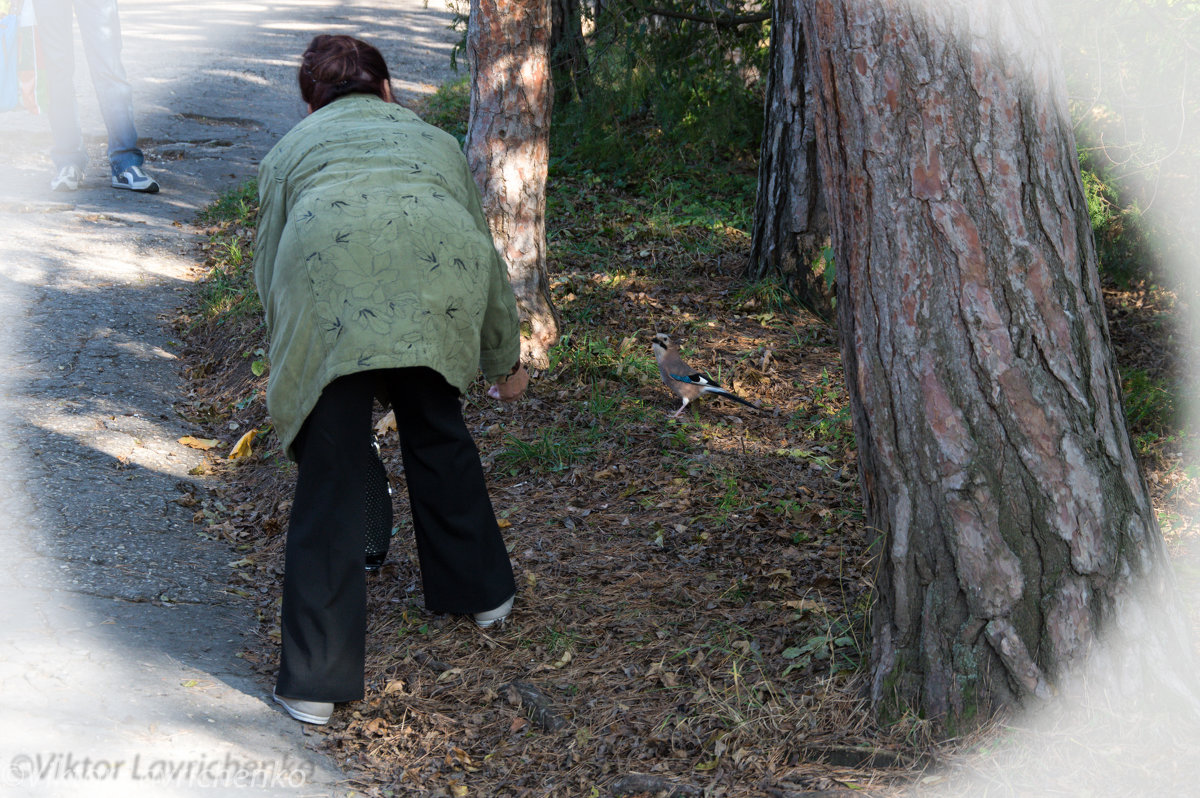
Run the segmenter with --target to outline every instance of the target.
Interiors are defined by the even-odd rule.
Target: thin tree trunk
[[[916,711],[956,732],[1009,705],[1065,689],[1077,667],[1108,673],[1123,690],[1160,686],[1190,701],[1189,656],[1166,551],[1127,434],[1060,69],[1037,0],[953,0],[915,5],[900,0],[815,0],[805,6],[805,29],[815,82],[817,141],[827,185],[837,266],[839,322],[869,524],[880,536],[877,593],[873,615],[872,696],[885,715]]]
[[[823,274],[814,269],[828,238],[828,218],[819,179],[811,87],[799,7],[801,0],[777,0],[773,6],[769,66],[751,254],[746,271],[752,279],[764,279],[773,273],[781,275],[799,300],[821,316],[832,316],[831,292]]]
[[[522,320],[522,352],[524,361],[537,368],[546,368],[549,350],[559,336],[560,318],[552,303],[547,276],[545,224],[545,187],[548,167],[549,131],[552,96],[548,57],[550,21],[548,0],[471,0],[467,45],[472,77],[470,113],[466,147],[468,162],[483,196],[484,209],[496,244],[506,262]]]
[[[582,17],[583,13],[581,0],[551,0],[552,35],[550,45],[550,60],[556,103],[565,103],[577,98],[587,98],[590,80],[589,62],[582,30]]]

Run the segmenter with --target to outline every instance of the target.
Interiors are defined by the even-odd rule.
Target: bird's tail
[[[756,410],[761,410],[759,406],[723,388],[718,387],[708,386],[706,392],[714,393],[723,397],[734,401]]]

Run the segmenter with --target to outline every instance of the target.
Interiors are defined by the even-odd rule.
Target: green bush
[[[470,83],[468,77],[441,84],[434,94],[422,99],[415,110],[425,121],[442,129],[458,138],[461,143],[465,141],[468,127],[470,98]]]
[[[1135,201],[1124,199],[1117,180],[1104,177],[1099,169],[1093,167],[1084,149],[1080,156],[1085,194],[1096,246],[1101,274],[1111,279],[1117,284],[1124,287],[1140,280],[1153,279],[1156,264],[1142,212]]]
[[[668,161],[684,163],[755,152],[761,135],[768,43],[766,22],[729,27],[664,16],[647,16],[634,5],[611,7],[594,22],[595,32],[589,37],[587,89],[585,95],[557,109],[555,123],[562,133],[556,141],[570,144],[575,157],[605,171],[643,170]],[[696,15],[705,15],[704,7],[669,0],[659,5],[668,11]]]

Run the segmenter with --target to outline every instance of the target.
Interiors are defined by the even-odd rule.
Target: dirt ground
[[[399,529],[387,566],[369,579],[368,698],[339,708],[321,740],[367,795],[656,795],[769,796],[821,795],[980,794],[978,785],[940,775],[954,762],[974,773],[982,767],[962,753],[987,737],[933,746],[919,717],[880,728],[863,696],[871,536],[864,525],[834,329],[765,291],[747,291],[738,274],[746,243],[734,237],[718,256],[692,257],[685,244],[615,278],[589,258],[564,254],[552,282],[572,342],[555,369],[536,378],[525,401],[509,407],[487,400],[478,381],[464,411],[480,449],[519,583],[515,614],[501,630],[479,631],[467,618],[432,615],[423,609],[395,432],[379,436],[393,484]],[[212,468],[225,485],[214,498],[197,498],[197,516],[211,518],[210,531],[242,552],[234,589],[259,604],[260,637],[242,656],[273,678],[278,637],[278,583],[292,472],[266,437],[258,439],[254,457],[236,464],[214,458]],[[250,368],[262,332],[250,322],[231,335],[228,329],[197,334],[187,352],[196,392],[189,412],[227,442],[238,432],[268,425],[261,402],[266,382]],[[1119,358],[1163,376],[1181,368],[1166,352],[1168,296],[1115,289],[1108,294]],[[712,399],[672,420],[677,402],[661,384],[649,358],[649,338],[659,329],[679,335],[688,360],[762,406],[760,412]],[[1163,512],[1194,512],[1195,490],[1172,446],[1164,446],[1144,463]],[[1071,763],[1065,794],[1104,794],[1110,774]],[[1194,530],[1181,521],[1169,531],[1177,551],[1195,544]],[[1156,750],[1176,763],[1192,761],[1188,751],[1167,743]],[[1195,577],[1181,580],[1195,598]]]

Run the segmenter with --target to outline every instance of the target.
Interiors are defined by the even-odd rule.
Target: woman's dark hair
[[[385,99],[384,86],[391,78],[382,54],[374,46],[346,35],[318,35],[311,42],[304,54],[299,72],[299,82],[302,98],[315,111],[343,96],[355,93],[369,94]]]

